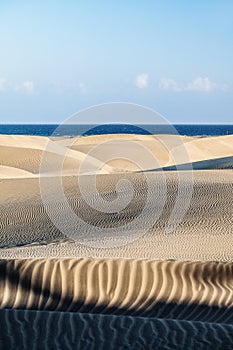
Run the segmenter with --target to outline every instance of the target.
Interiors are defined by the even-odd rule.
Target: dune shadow
[[[232,349],[233,345],[233,324],[199,322],[187,321],[183,320],[125,316],[108,315],[85,313],[74,313],[24,310],[0,310],[0,322],[1,332],[0,343],[1,349],[80,349],[84,350],[95,349],[107,349],[111,350],[124,349],[168,349],[194,349]]]

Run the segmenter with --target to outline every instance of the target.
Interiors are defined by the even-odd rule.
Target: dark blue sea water
[[[191,125],[187,124],[186,125],[182,124],[172,126],[166,125],[141,125],[119,124],[88,125],[57,125],[47,124],[40,125],[36,124],[32,125],[0,124],[0,134],[26,135],[49,136],[70,136],[106,134],[122,133],[135,134],[172,134],[179,133],[180,135],[195,136],[218,136],[222,135],[233,134],[233,125],[201,125],[195,124]]]

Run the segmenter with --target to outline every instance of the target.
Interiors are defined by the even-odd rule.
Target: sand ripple
[[[217,321],[218,317],[226,322],[233,319],[233,263],[201,262],[155,261],[150,260],[102,259],[49,259],[29,260],[0,260],[0,308],[30,309],[102,313],[135,315],[166,318],[171,312],[168,305],[173,305],[173,317],[183,319]],[[211,315],[201,311],[200,306],[212,307]],[[224,309],[224,318],[221,316]]]
[[[114,350],[123,349],[134,350],[143,349],[192,350],[210,350],[217,349],[230,350],[233,346],[233,325],[224,323],[195,322],[182,320],[149,318],[125,316],[102,315],[58,312],[50,312],[15,310],[0,310],[0,319],[1,335],[0,344],[2,349],[42,349],[46,350],[57,349],[77,349],[88,350],[93,349],[104,350],[109,349]]]
[[[38,179],[10,179],[0,182],[1,195],[0,200],[1,211],[0,232],[0,246],[5,249],[0,250],[0,258],[47,257],[100,257],[157,259],[233,261],[232,247],[233,241],[232,230],[233,218],[232,213],[233,197],[232,170],[217,170],[213,171],[195,171],[193,193],[189,208],[178,227],[170,234],[166,233],[165,228],[177,197],[177,188],[178,181],[176,172],[165,172],[167,187],[167,197],[162,214],[146,234],[128,246],[102,250],[87,247],[79,243],[79,233],[77,232],[77,242],[73,242],[62,234],[50,220],[41,199]],[[116,227],[134,219],[142,210],[147,193],[147,187],[144,180],[144,175],[139,173],[132,174],[116,174],[100,175],[96,177],[98,190],[106,201],[116,198],[116,184],[122,178],[129,180],[134,189],[134,197],[131,204],[120,212],[108,214],[92,209],[83,199],[77,186],[76,177],[63,177],[64,192],[72,210],[87,223],[102,228]],[[57,197],[56,188],[48,187],[50,199],[46,206],[51,209],[63,210],[63,204]],[[155,191],[160,189],[160,175],[155,172],[149,173],[150,191]],[[146,227],[151,221],[151,213],[157,204],[156,199],[142,218]],[[188,172],[183,172],[181,187],[185,187],[189,177]],[[125,200],[129,194],[126,190],[118,193],[119,198]],[[90,203],[95,203],[97,197],[92,193],[88,193]],[[140,233],[140,228],[136,226],[135,231]],[[26,247],[31,243],[35,247]],[[86,176],[87,184],[90,177]],[[66,240],[68,244],[61,244]],[[22,245],[26,248],[16,247]],[[109,236],[110,240],[115,238]],[[47,244],[43,248],[42,244]]]

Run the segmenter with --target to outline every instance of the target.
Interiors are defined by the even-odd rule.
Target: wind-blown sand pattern
[[[232,170],[216,170],[214,171],[194,171],[194,189],[189,208],[180,225],[171,233],[166,233],[166,223],[174,206],[174,201],[177,195],[177,172],[165,172],[167,184],[167,199],[161,216],[147,232],[129,245],[104,249],[88,247],[65,236],[57,229],[48,216],[41,199],[38,179],[10,179],[4,180],[0,183],[1,191],[1,199],[0,246],[5,249],[0,252],[2,258],[65,257],[96,257],[152,259],[200,260],[233,262],[233,241],[232,230],[233,218],[232,214],[233,200]],[[123,175],[134,184],[135,197],[132,205],[120,213],[107,214],[98,212],[94,213],[83,199],[77,187],[76,177],[64,177],[64,183],[65,193],[73,210],[80,215],[91,224],[103,227],[110,227],[120,221],[122,223],[137,215],[144,203],[143,198],[146,188],[143,173]],[[104,196],[114,196],[115,186],[122,175],[99,175],[97,181],[99,189]],[[159,187],[160,175],[156,173],[149,173],[150,185],[150,191]],[[52,199],[50,205],[60,207],[61,203],[56,200],[56,188],[47,188]],[[143,219],[146,226],[150,220],[150,209]],[[183,180],[190,181],[189,174],[183,171]],[[119,194],[124,198],[129,195],[127,191]],[[91,198],[95,199],[95,195],[90,193]],[[115,238],[109,235],[110,241]],[[134,230],[137,234],[137,226]],[[85,181],[89,181],[87,176]]]
[[[174,135],[147,136],[133,135],[110,135],[73,138],[53,138],[49,152],[44,153],[49,141],[47,137],[10,136],[0,135],[0,324],[1,328],[0,347],[5,348],[67,348],[90,349],[95,344],[97,349],[156,349],[231,349],[233,345],[233,230],[233,136],[211,137],[179,137],[186,147],[189,163],[173,156],[180,152]],[[48,180],[47,193],[51,200],[46,204],[52,208],[64,208],[54,185],[60,175],[56,165],[62,162],[65,154],[65,160],[62,166],[62,181],[65,195],[72,210],[90,224],[103,229],[120,226],[134,219],[142,211],[148,191],[152,194],[162,190],[162,182],[166,181],[167,196],[162,213],[145,234],[141,234],[140,227],[135,227],[136,239],[126,245],[99,248],[83,244],[81,233],[76,232],[77,241],[61,232],[51,220],[42,201],[40,190],[40,176]],[[157,165],[140,172],[138,167],[126,160],[114,160],[102,166],[102,155],[88,158],[90,169],[100,166],[100,174],[96,177],[98,191],[105,200],[114,200],[116,196],[116,185],[121,178],[127,179],[132,185],[134,192],[132,203],[123,210],[115,213],[101,213],[90,208],[83,198],[75,176],[87,154],[96,146],[107,141],[112,141],[111,148],[117,147],[122,151],[131,143],[133,152],[135,144],[139,142],[156,156]],[[171,232],[166,231],[166,225],[171,215],[179,190],[185,192],[193,177],[194,184],[189,207],[180,224]],[[161,203],[155,198],[143,219],[143,225],[147,226],[154,208],[159,207]],[[44,343],[36,346],[32,339],[39,337],[37,329],[45,329],[44,323],[47,327]],[[118,193],[119,198],[123,201],[131,197],[128,188]],[[87,195],[91,203],[95,203],[96,195],[90,190]],[[92,179],[91,170],[83,174],[87,183]],[[43,154],[47,155],[45,167],[41,169]],[[194,171],[192,175],[186,168],[192,163]],[[108,240],[114,243],[115,237],[109,233]],[[170,144],[170,153],[162,141]],[[149,185],[144,181],[147,173]],[[101,237],[95,238],[97,244]]]
[[[199,262],[158,261],[118,259],[54,259],[28,260],[0,260],[0,267],[1,274],[0,289],[2,297],[0,307],[3,308],[72,311],[108,314],[123,314],[154,317],[162,314],[162,310],[157,307],[158,303],[181,305],[187,305],[187,309],[183,308],[182,313],[182,319],[203,320],[217,320],[218,311],[210,316],[189,310],[190,304],[226,308],[225,313],[218,318],[226,322],[233,321],[233,263]],[[167,317],[165,311],[163,316]]]
[[[18,348],[49,349],[53,348],[114,349],[120,348],[133,349],[197,349],[212,349],[214,344],[216,349],[231,349],[233,345],[233,295],[232,291],[233,281],[233,264],[190,262],[128,260],[100,259],[35,260],[1,260],[0,265],[1,280],[0,289],[2,297],[0,315],[1,338],[0,343],[3,348],[13,349]],[[43,339],[40,338],[43,331]]]
[[[1,332],[5,336],[0,339],[0,344],[3,349],[81,349],[85,350],[94,349],[131,349],[135,350],[142,349],[196,349],[200,350],[213,349],[232,349],[233,342],[232,338],[233,328],[233,324],[200,322],[196,322],[180,320],[149,318],[133,316],[124,316],[77,313],[32,311],[24,310],[0,310],[0,322]],[[43,331],[43,337],[40,336]]]

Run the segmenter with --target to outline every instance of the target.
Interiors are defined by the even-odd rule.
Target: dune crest
[[[233,308],[233,267],[232,263],[162,261],[142,260],[106,259],[54,259],[0,260],[0,267],[1,276],[0,285],[0,308],[48,310],[120,314],[148,316],[152,317],[157,304],[162,303],[168,304],[199,305],[204,305],[229,308]]]
[[[110,154],[117,149],[124,159],[125,150],[133,154],[135,146],[139,145],[145,150],[145,154],[150,151],[155,160],[154,166],[144,167],[139,169],[137,165],[123,159],[116,159],[103,166],[100,173],[111,173],[129,171],[165,169],[168,170],[176,170],[176,165],[194,163],[194,169],[223,168],[233,168],[233,135],[213,137],[191,137],[176,135],[137,135],[117,134],[115,135],[102,135],[68,138],[52,138],[36,136],[0,135],[0,165],[5,167],[23,170],[33,174],[44,173],[59,176],[59,167],[65,158],[63,166],[63,175],[76,175],[84,158],[90,165],[90,172],[101,166],[101,162],[104,158],[105,154]],[[93,150],[93,148],[100,145],[101,149],[96,158],[86,154]],[[12,177],[14,171],[9,168],[9,175],[6,168],[2,176]],[[143,153],[138,157],[145,158]],[[43,159],[43,170],[40,166]],[[19,177],[16,172],[14,177]]]

